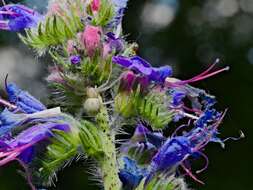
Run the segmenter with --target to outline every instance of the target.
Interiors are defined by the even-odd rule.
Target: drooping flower
[[[0,8],[1,13],[0,14],[0,29],[4,30],[19,31],[23,30],[27,28],[32,28],[37,26],[40,21],[42,21],[43,17],[42,15],[41,15],[37,12],[29,8],[22,5],[10,4],[8,5],[6,5]]]
[[[6,107],[0,114],[0,166],[5,164],[16,159],[18,159],[26,163],[30,162],[32,160],[34,153],[33,149],[36,144],[41,141],[49,138],[53,136],[52,130],[59,130],[67,132],[70,130],[70,126],[65,121],[59,108],[46,109],[46,107],[36,99],[27,92],[23,91],[17,86],[13,83],[9,83],[6,88],[9,100],[17,106],[17,110],[9,110]]]
[[[4,165],[5,164],[18,158],[19,159],[26,163],[28,163],[33,159],[34,153],[34,149],[33,149],[36,144],[53,136],[52,130],[59,130],[67,132],[71,129],[70,128],[68,124],[52,123],[44,123],[46,124],[42,124],[36,125],[25,130],[15,137],[14,137],[9,141],[2,141],[1,144],[5,144],[5,147],[1,147],[0,158],[0,166]]]
[[[99,48],[100,44],[102,31],[100,27],[95,26],[87,25],[84,31],[81,36],[81,42],[84,46],[87,53],[89,57],[92,57],[98,48]]]
[[[171,76],[172,74],[172,70],[170,66],[164,66],[157,68],[153,67],[146,61],[138,56],[134,56],[129,58],[128,57],[120,56],[114,56],[113,58],[113,62],[124,67],[137,73],[148,77],[150,79],[148,80],[154,81],[159,83],[161,82],[163,83],[167,77]]]

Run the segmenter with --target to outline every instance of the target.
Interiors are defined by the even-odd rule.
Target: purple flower
[[[110,47],[118,52],[122,51],[124,47],[123,40],[119,38],[116,38],[115,34],[111,32],[107,33],[108,40],[107,38],[107,40],[110,45]]]
[[[19,31],[28,28],[36,27],[41,20],[42,20],[43,16],[38,13],[37,12],[22,5],[8,4],[10,5],[6,5],[0,8],[1,13],[0,14],[0,29],[4,30]]]
[[[116,38],[114,33],[110,32],[108,33],[107,34],[107,38],[106,42],[103,47],[103,57],[109,57],[107,56],[113,52],[111,51],[116,51],[116,53],[120,52],[122,51],[124,47],[123,40],[120,38]]]
[[[27,92],[22,90],[14,83],[8,83],[10,84],[6,84],[6,89],[8,96],[9,101],[16,106],[17,106],[18,111],[21,111],[25,113],[34,113],[36,112],[45,110],[46,108],[43,104]]]
[[[70,61],[72,65],[76,65],[80,64],[81,60],[81,57],[78,55],[74,55],[70,57]]]
[[[126,68],[132,70],[137,73],[141,74],[148,77],[151,81],[159,82],[163,83],[167,77],[171,76],[172,74],[172,70],[170,66],[165,66],[157,68],[153,67],[146,61],[138,56],[130,57],[130,58],[122,56],[114,56],[113,58],[113,62]]]

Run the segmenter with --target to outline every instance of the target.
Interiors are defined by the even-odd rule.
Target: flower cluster
[[[200,173],[207,169],[208,163],[208,157],[202,152],[209,142],[219,143],[224,147],[225,140],[220,139],[218,128],[227,112],[215,110],[216,99],[203,90],[192,87],[191,83],[203,80],[227,70],[227,67],[212,72],[218,61],[202,73],[188,80],[180,80],[173,77],[172,67],[168,66],[154,67],[146,60],[137,55],[136,44],[127,42],[122,32],[121,24],[127,5],[127,0],[60,0],[51,0],[49,4],[48,14],[42,15],[21,5],[6,5],[0,8],[0,29],[18,31],[25,29],[25,35],[19,37],[28,45],[40,53],[48,51],[52,57],[53,63],[49,68],[49,74],[46,79],[52,92],[50,96],[51,106],[56,107],[49,109],[27,92],[22,90],[14,83],[6,83],[5,87],[8,99],[0,99],[3,109],[0,115],[0,166],[17,159],[22,163],[31,167],[36,157],[36,149],[43,149],[46,154],[41,154],[38,172],[34,172],[34,168],[28,171],[31,176],[40,178],[39,186],[49,185],[52,178],[59,169],[78,155],[86,155],[95,161],[99,171],[96,177],[100,176],[105,190],[115,190],[124,189],[128,190],[163,189],[185,189],[185,184],[182,179],[181,170],[198,182],[204,184],[195,175],[190,166],[189,157],[203,158],[207,161],[205,167],[195,173]],[[131,138],[120,144],[119,152],[117,150],[117,142],[121,142],[117,135],[125,131],[125,124],[133,127],[135,131]],[[168,135],[166,131],[172,122],[176,126],[180,123],[173,134]],[[67,114],[61,113],[60,108]],[[30,185],[33,181],[29,178]]]

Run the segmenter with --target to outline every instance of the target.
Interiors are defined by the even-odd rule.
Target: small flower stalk
[[[122,31],[121,24],[127,5],[128,0],[51,0],[48,7],[48,11],[45,15],[19,4],[9,4],[0,8],[0,29],[11,31],[24,31],[19,36],[22,41],[41,55],[47,51],[51,56],[53,64],[48,66],[48,75],[46,79],[49,85],[49,93],[50,105],[46,105],[21,88],[6,79],[3,92],[0,97],[0,167],[12,161],[17,161],[23,166],[28,183],[33,190],[39,187],[47,188],[51,185],[56,172],[63,168],[70,161],[83,155],[93,160],[97,168],[93,175],[100,180],[103,190],[148,190],[152,189],[175,190],[189,189],[184,181],[186,175],[197,183],[204,184],[203,180],[199,179],[198,174],[207,170],[209,161],[204,151],[208,143],[219,143],[223,149],[228,139],[236,140],[244,137],[243,132],[239,138],[220,139],[219,134],[219,128],[228,110],[219,111],[215,107],[217,102],[214,96],[210,95],[203,90],[190,86],[194,82],[198,82],[228,70],[228,67],[215,70],[218,60],[204,72],[188,80],[176,79],[170,66],[153,67],[149,62],[137,55],[135,50],[136,44],[127,42]],[[206,166],[196,171],[192,171],[189,158],[193,157],[206,160]],[[128,140],[119,139],[126,129],[126,125],[132,126],[133,132]],[[172,134],[167,134],[167,129],[176,126]]]

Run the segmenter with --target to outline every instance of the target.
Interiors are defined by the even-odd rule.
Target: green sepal
[[[94,25],[102,26],[106,26],[112,19],[115,13],[114,11],[114,7],[110,1],[106,0],[101,0],[101,6],[99,11],[98,11],[97,15],[94,15],[94,19],[95,18],[93,22]]]
[[[50,186],[52,182],[52,180],[55,175],[55,173],[65,166],[70,162],[79,154],[78,150],[79,144],[79,138],[78,138],[72,133],[66,133],[62,131],[54,130],[54,138],[51,139],[51,143],[47,148],[47,150],[45,154],[40,158],[38,160],[36,164],[40,166],[37,172],[34,172],[34,175],[40,180],[40,184],[48,186]]]
[[[165,93],[152,91],[148,94],[144,95],[141,91],[139,86],[135,91],[127,92],[122,92],[117,95],[115,99],[115,110],[122,115],[122,116],[127,118],[131,116],[135,116],[140,118],[150,124],[154,131],[155,130],[164,129],[172,120],[173,113],[169,111],[168,107],[167,107],[169,100],[169,98]]]
[[[34,29],[27,29],[25,32],[25,36],[19,34],[19,36],[24,43],[33,48],[40,54],[43,53],[49,48],[53,46],[57,46],[62,44],[68,39],[74,38],[77,32],[83,28],[84,27],[80,21],[80,19],[75,15],[74,11],[71,17],[66,14],[63,18],[59,16],[54,15],[53,17],[47,17],[45,22],[43,22],[39,23],[38,27]]]
[[[176,177],[172,176],[169,177],[165,175],[165,176],[160,175],[155,177],[145,186],[144,187],[145,182],[145,178],[142,180],[140,184],[135,190],[187,190],[187,186],[183,179],[181,178]]]
[[[94,124],[90,122],[86,121],[82,121],[79,136],[81,141],[82,147],[85,153],[89,156],[98,160],[100,160],[103,158],[104,154],[101,136],[100,132]]]
[[[169,108],[167,107],[169,100],[166,95],[162,92],[153,92],[151,91],[147,96],[141,99],[136,107],[138,110],[138,114],[146,121],[152,126],[153,130],[155,130],[164,129],[172,120],[173,113],[169,111]]]

